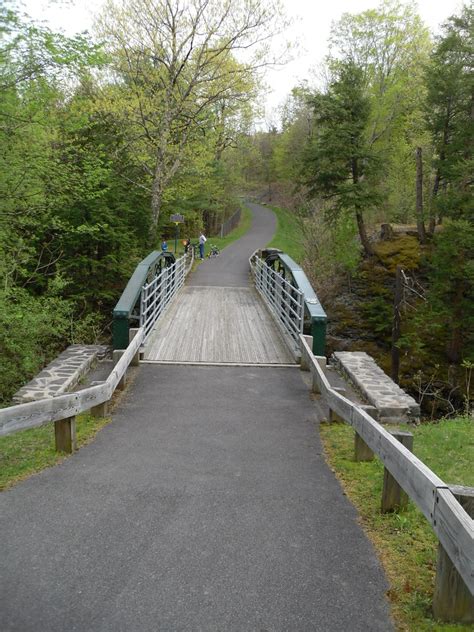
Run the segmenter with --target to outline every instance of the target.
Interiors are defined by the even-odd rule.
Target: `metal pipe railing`
[[[277,324],[287,339],[295,355],[299,356],[300,345],[299,336],[303,332],[304,320],[304,294],[292,285],[280,274],[274,270],[258,257],[251,257],[250,264],[255,282],[256,289],[261,295],[275,318]]]
[[[148,338],[152,331],[157,321],[165,309],[184,284],[186,275],[189,268],[186,263],[187,257],[183,255],[171,265],[162,269],[162,271],[153,279],[142,287],[140,302],[140,327],[144,327],[144,341]]]

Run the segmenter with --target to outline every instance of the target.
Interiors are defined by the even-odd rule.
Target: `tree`
[[[370,113],[369,99],[366,94],[363,71],[352,62],[339,64],[336,77],[325,94],[317,94],[314,98],[314,128],[313,139],[309,146],[303,174],[304,183],[308,186],[310,196],[321,196],[330,202],[328,214],[335,220],[342,214],[353,213],[356,219],[361,243],[367,256],[373,255],[373,249],[366,232],[364,213],[372,207],[378,199],[374,189],[374,177],[377,171],[377,158],[366,136],[366,128]]]
[[[165,193],[181,165],[188,145],[196,138],[206,133],[214,107],[252,97],[253,91],[246,95],[242,91],[242,84],[254,82],[255,73],[269,62],[266,43],[279,29],[279,1],[265,2],[261,0],[210,0],[124,0],[120,2],[109,1],[99,23],[99,31],[105,40],[118,78],[117,89],[119,93],[114,105],[130,131],[130,141],[142,161],[142,167],[150,183],[151,203],[150,243],[155,242],[159,218]],[[237,63],[235,57],[238,53],[241,57]]]
[[[423,88],[422,76],[424,63],[427,59],[430,48],[429,33],[416,12],[414,2],[403,3],[398,0],[383,0],[378,8],[368,10],[359,14],[344,14],[332,31],[330,38],[330,64],[340,60],[353,63],[362,70],[371,100],[371,113],[369,123],[370,135],[369,140],[373,143],[393,132],[413,107],[419,107],[420,92]]]
[[[465,217],[472,213],[471,198],[473,165],[472,150],[474,130],[473,47],[474,10],[472,7],[464,6],[460,16],[452,16],[444,26],[444,33],[438,40],[426,72],[427,93],[426,121],[434,139],[436,156],[434,164],[435,172],[433,195],[440,214],[444,213],[459,218]],[[434,222],[430,228],[434,231]]]
[[[424,156],[428,157],[431,153],[430,138],[423,123],[423,99],[426,89],[423,77],[424,68],[428,60],[431,45],[428,31],[417,14],[414,2],[403,3],[397,0],[383,0],[377,8],[357,14],[345,14],[332,30],[329,65],[341,60],[354,63],[362,69],[366,85],[366,92],[370,102],[370,114],[367,124],[367,140],[377,151],[384,174],[377,185],[385,221],[389,219],[408,221],[415,216],[416,198],[414,185],[416,180],[414,154],[417,146],[422,147]]]

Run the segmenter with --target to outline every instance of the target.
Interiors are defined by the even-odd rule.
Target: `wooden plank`
[[[301,335],[301,339],[307,344],[301,344],[300,347],[301,354],[300,361],[300,367],[302,371],[310,371],[310,357],[308,352],[308,348],[312,349],[313,340],[312,336],[305,335]]]
[[[156,330],[147,343],[145,350],[145,360],[179,362],[262,364],[291,364],[295,361],[265,306],[255,290],[248,288],[196,287],[187,287],[183,292],[179,302],[175,303],[163,320],[158,321]]]
[[[48,422],[59,420],[74,416],[110,399],[112,394],[108,385],[104,384],[73,393],[66,394],[53,398],[31,402],[7,408],[0,410],[0,436],[11,434],[18,431],[38,426]]]
[[[382,461],[388,470],[419,508],[430,523],[467,586],[472,592],[474,579],[474,543],[473,522],[449,491],[447,495],[446,484],[421,461],[401,444],[364,410],[335,391],[328,385],[327,390],[322,377],[322,370],[311,361],[314,370],[319,372],[323,393],[328,401],[330,408],[342,416],[354,429],[368,446]],[[308,350],[306,341],[300,336],[302,348]]]
[[[64,394],[57,397],[40,400],[6,408],[0,410],[0,437],[29,428],[35,427],[49,422],[67,419],[98,405],[110,400],[117,385],[127,368],[131,360],[139,348],[143,338],[143,329],[136,336],[112,371],[107,380],[102,384],[90,387],[77,392]]]
[[[130,363],[130,366],[139,366],[140,360],[140,348],[139,348],[133,357]],[[130,328],[129,331],[129,345],[135,337],[140,334],[138,333],[141,330],[138,328]]]
[[[309,369],[312,375],[312,388],[313,392],[320,393],[326,397],[331,390],[330,384],[326,377],[321,365],[326,362],[326,358],[319,356],[314,356],[312,349],[309,345],[309,341],[313,337],[300,335],[301,353],[303,357],[304,354],[304,361],[309,365]]]
[[[392,475],[418,506],[427,519],[431,522],[434,503],[434,496],[438,487],[446,487],[445,483],[437,476],[419,459],[400,443],[386,430],[367,413],[354,405],[351,424],[365,442],[379,457]]]
[[[450,489],[444,488],[436,491],[433,513],[433,527],[441,544],[472,595],[474,595],[474,521],[456,499]]]
[[[381,509],[382,513],[391,512],[406,507],[408,504],[408,496],[406,493],[389,471],[385,466],[384,471],[383,488],[382,492]],[[411,452],[413,452],[413,433],[396,431],[391,433],[395,438]]]
[[[106,383],[111,390],[111,395],[124,375],[128,367],[139,350],[144,337],[144,331],[142,327],[136,334],[108,377]]]
[[[339,393],[330,388],[329,383],[326,379],[328,386],[325,392],[325,398],[329,406],[330,410],[334,412],[350,425],[354,408],[354,403]],[[323,387],[325,389],[325,384],[322,381]]]

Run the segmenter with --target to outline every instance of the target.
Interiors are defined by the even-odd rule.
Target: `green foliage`
[[[426,115],[428,127],[432,133],[437,155],[434,164],[436,175],[434,190],[438,210],[441,215],[448,215],[454,218],[473,220],[472,191],[472,174],[474,166],[472,152],[474,132],[474,122],[472,116],[473,66],[473,48],[474,8],[465,5],[460,16],[452,16],[444,26],[444,34],[439,37],[426,72],[426,79],[428,90]]]
[[[447,356],[450,361],[459,364],[463,358],[474,360],[474,315],[472,307],[474,303],[474,224],[463,220],[448,222],[443,230],[436,237],[434,250],[430,260],[429,285],[427,313],[423,314],[426,319],[426,327],[430,328],[430,322],[438,324],[437,333],[441,344],[445,345]]]
[[[0,381],[2,385],[0,402],[7,403],[19,387],[39,371],[69,343],[94,342],[100,332],[100,319],[91,315],[78,321],[75,317],[74,304],[56,295],[53,287],[47,296],[35,297],[24,289],[18,287],[14,289],[0,292],[0,349],[2,349],[2,361],[0,365]]]
[[[333,222],[350,213],[356,215],[362,244],[367,253],[371,254],[370,248],[365,232],[363,216],[365,212],[374,206],[378,199],[377,191],[374,185],[378,169],[378,160],[366,138],[366,129],[370,113],[370,104],[366,93],[362,70],[350,62],[338,64],[336,77],[325,94],[317,94],[314,98],[314,134],[307,151],[303,177],[311,197],[319,196],[332,202],[327,206],[327,214]]]
[[[301,223],[298,218],[292,213],[282,208],[276,207],[271,207],[277,218],[277,226],[275,234],[270,242],[267,246],[281,249],[298,263],[302,263],[304,256],[304,252],[302,246],[302,228]]]

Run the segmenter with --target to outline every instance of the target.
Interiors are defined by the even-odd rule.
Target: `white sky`
[[[288,16],[293,20],[293,24],[284,34],[284,39],[297,42],[299,49],[296,59],[278,70],[268,70],[266,74],[266,82],[271,88],[265,103],[266,115],[268,119],[277,118],[272,113],[284,100],[294,86],[304,79],[310,79],[310,70],[322,62],[327,52],[327,42],[332,22],[338,20],[344,12],[357,13],[376,7],[380,4],[379,0],[282,0]],[[23,0],[23,4],[28,14],[36,20],[45,20],[53,30],[62,30],[69,35],[86,30],[91,30],[93,17],[103,4],[103,0]],[[439,25],[449,16],[460,11],[462,0],[418,0],[417,4],[420,16],[428,27],[434,32],[438,31]]]

